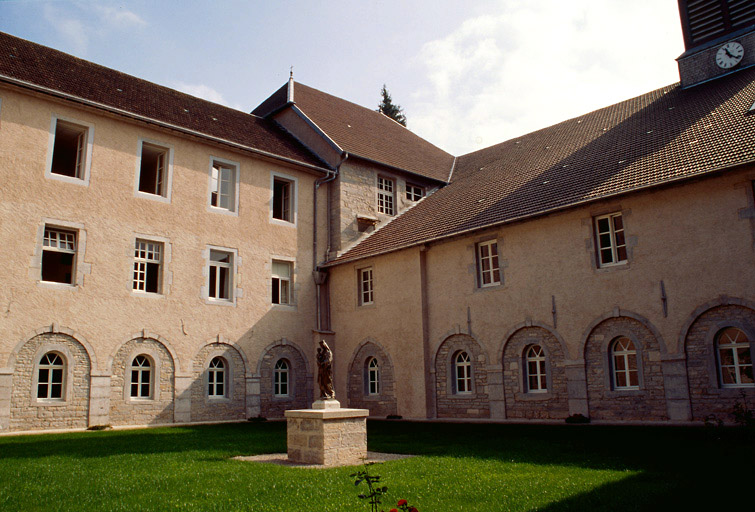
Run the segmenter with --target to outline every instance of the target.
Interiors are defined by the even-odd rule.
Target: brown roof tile
[[[296,140],[286,134],[270,121],[173,90],[72,56],[50,48],[43,46],[0,32],[0,80],[10,78],[62,93],[177,127],[292,160],[309,166],[326,167],[324,163]]]
[[[749,110],[755,101],[755,67],[688,89],[682,89],[675,84],[458,158],[452,182],[390,222],[334,261],[338,263],[404,248],[430,240],[541,214],[545,212],[746,163],[755,161],[755,116]]]
[[[356,156],[368,159],[422,176],[446,182],[452,168],[454,157],[420,137],[383,114],[318,90],[297,82],[294,86],[294,104],[342,149]],[[258,115],[267,115],[285,105],[287,86],[285,85],[252,112]]]

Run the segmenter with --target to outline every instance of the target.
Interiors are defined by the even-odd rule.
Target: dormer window
[[[406,188],[406,200],[414,202],[419,201],[424,195],[424,188],[414,185],[407,183]]]

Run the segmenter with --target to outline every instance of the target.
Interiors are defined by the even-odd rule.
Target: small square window
[[[168,178],[170,149],[168,148],[145,142],[142,142],[141,151],[141,157],[139,167],[138,191],[148,194],[164,197],[168,197]]]
[[[57,119],[55,125],[55,129],[52,160],[50,170],[51,174],[84,180],[85,174],[88,137],[88,129],[87,127],[64,121]]]
[[[424,189],[421,187],[407,183],[406,188],[406,200],[414,202],[419,201],[424,195]]]
[[[378,213],[389,215],[395,215],[394,196],[395,184],[394,180],[378,176]]]
[[[210,250],[208,294],[210,299],[222,300],[229,301],[233,300],[233,272],[234,268],[233,257],[234,253],[216,250]]]
[[[368,305],[373,304],[374,300],[373,289],[373,273],[372,266],[358,270],[359,290],[359,305]]]
[[[478,285],[481,288],[499,285],[501,281],[500,274],[499,261],[497,245],[497,241],[491,240],[477,244]]]
[[[620,213],[614,213],[595,218],[595,225],[596,247],[598,255],[599,267],[621,264],[627,261],[627,253],[622,214]]]
[[[41,281],[60,283],[74,285],[75,283],[75,263],[77,247],[77,232],[45,226],[42,252],[41,273]]]
[[[272,217],[276,219],[288,222],[293,222],[293,212],[294,190],[293,182],[276,176],[273,180],[273,186]]]
[[[138,239],[135,242],[135,247],[133,271],[133,290],[143,292],[161,294],[162,265],[163,243]]]
[[[231,164],[213,160],[211,168],[210,187],[210,203],[212,207],[225,210],[232,212],[236,212],[236,204],[237,196],[236,191],[238,176],[237,166]]]
[[[287,261],[273,260],[272,265],[272,303],[287,305],[291,303],[291,289],[292,269],[293,265],[292,262]]]

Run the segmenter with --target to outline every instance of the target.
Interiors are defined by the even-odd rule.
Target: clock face
[[[733,67],[740,63],[744,55],[744,47],[739,43],[734,41],[730,41],[719,48],[716,54],[715,61],[718,66],[723,69],[728,69]]]

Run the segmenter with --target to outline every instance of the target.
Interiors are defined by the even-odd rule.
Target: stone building
[[[755,400],[752,359],[755,332],[755,7],[716,2],[703,18],[692,3],[681,0],[680,9],[686,48],[679,61],[681,82],[467,155],[451,156],[381,114],[291,80],[248,114],[201,100],[5,34],[0,35],[0,209],[4,287],[0,290],[3,318],[0,345],[0,431],[228,420],[281,416],[286,409],[307,407],[313,399],[314,341],[325,337],[334,352],[336,393],[344,405],[366,408],[376,417],[559,420],[578,413],[599,421],[701,421],[711,415],[730,422],[735,401]]]

